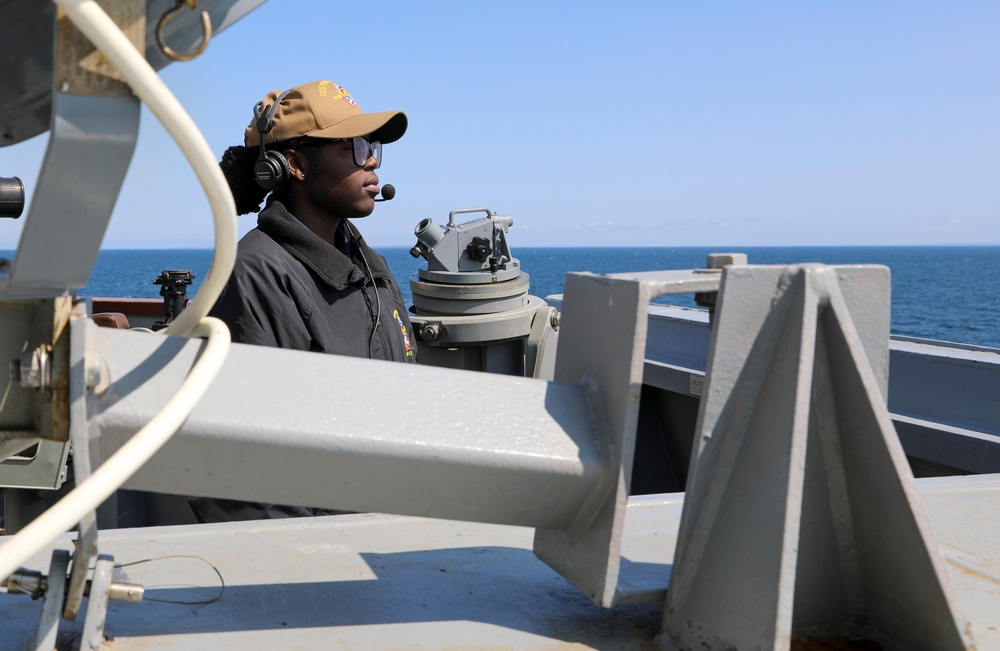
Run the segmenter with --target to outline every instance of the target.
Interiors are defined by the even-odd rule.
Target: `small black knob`
[[[485,262],[492,252],[489,239],[475,236],[466,248],[466,251],[470,259],[480,263]]]
[[[435,322],[429,322],[421,325],[419,329],[420,338],[426,342],[435,342],[442,338],[444,334],[444,329],[441,323]]]

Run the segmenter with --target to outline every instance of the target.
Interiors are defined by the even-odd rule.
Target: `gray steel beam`
[[[1000,409],[1000,350],[895,336],[889,343],[889,381],[888,406],[906,454],[971,473],[1000,473],[1000,429],[996,426]],[[698,379],[705,368],[710,332],[706,311],[654,304],[650,306],[644,384],[686,395],[700,395]]]
[[[221,374],[177,435],[126,484],[126,488],[358,511],[371,511],[557,528],[567,526],[589,494],[607,482],[605,443],[600,442],[582,386],[234,344]],[[108,457],[156,414],[190,369],[201,342],[101,328],[80,320],[111,384],[103,394],[87,397],[93,465]]]
[[[993,435],[894,414],[893,420],[896,431],[907,455],[944,465],[966,473],[985,474],[1000,472],[1000,436]]]
[[[892,344],[889,404],[893,412],[906,416],[1000,436],[1000,422],[997,417],[1000,412],[1000,351],[987,349],[970,349],[933,342],[898,341]]]

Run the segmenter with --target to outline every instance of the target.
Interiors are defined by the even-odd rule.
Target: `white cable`
[[[213,306],[229,278],[235,260],[237,236],[235,204],[227,182],[213,154],[193,121],[145,59],[94,0],[52,0],[122,74],[133,91],[151,110],[178,144],[198,177],[211,205],[215,224],[215,251],[213,261],[197,295],[182,313],[161,333],[185,336]]]
[[[213,155],[196,126],[156,73],[94,0],[52,0],[122,74],[136,95],[146,103],[178,144],[196,173],[208,198],[214,217],[216,245],[213,261],[199,292],[187,309],[162,333],[191,336],[209,336],[204,350],[177,392],[157,415],[91,475],[51,508],[0,547],[0,577],[7,577],[29,558],[79,522],[84,513],[94,510],[126,481],[170,439],[188,417],[218,373],[227,355],[230,339],[228,327],[219,320],[206,316],[227,282],[235,261],[236,245],[235,205],[227,183]]]
[[[102,503],[158,451],[189,416],[223,365],[229,349],[230,337],[228,326],[218,319],[207,317],[197,324],[192,334],[196,336],[209,336],[204,349],[185,380],[160,412],[91,475],[52,507],[0,546],[0,577],[7,577],[32,556],[80,521],[82,514],[94,510]]]

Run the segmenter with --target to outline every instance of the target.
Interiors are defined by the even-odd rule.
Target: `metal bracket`
[[[0,283],[0,294],[14,297],[60,295],[68,288],[82,287],[90,276],[117,197],[134,150],[139,126],[140,102],[118,78],[119,74],[66,19],[55,24],[57,61],[53,74],[51,134],[45,158],[6,286]],[[142,51],[143,23],[131,2],[115,6],[123,12],[115,17],[131,27],[137,47]]]
[[[7,510],[5,523],[8,534],[16,532],[38,514],[44,501],[38,497],[38,489],[49,490],[58,489],[66,479],[66,462],[69,450],[68,376],[69,372],[69,322],[72,310],[72,298],[65,295],[53,298],[25,301],[0,301],[0,329],[5,334],[0,346],[0,359],[6,357],[10,362],[10,375],[0,379],[0,391],[6,398],[0,402],[0,447],[5,439],[10,439],[11,452],[34,438],[36,445],[15,455],[0,454],[0,486],[8,489],[2,497]],[[33,380],[26,367],[32,364],[38,364]]]
[[[95,650],[104,647],[105,639],[103,633],[105,627],[111,582],[114,566],[113,557],[102,554],[97,558],[89,591],[87,609],[80,649],[85,650]]]
[[[74,451],[73,460],[75,481],[79,484],[91,476],[90,443],[88,433],[86,400],[88,367],[94,363],[87,353],[87,340],[85,335],[86,307],[83,303],[74,306],[70,330],[70,357],[71,361],[69,397],[70,425],[70,436]],[[79,531],[73,556],[72,572],[66,595],[64,614],[67,620],[75,620],[81,607],[86,585],[86,575],[91,562],[98,554],[98,532],[96,512],[90,511],[82,518],[78,526]]]
[[[558,323],[559,313],[555,308],[546,305],[536,308],[532,317],[531,327],[526,344],[525,367],[526,373],[535,378],[550,380],[554,375],[554,362],[558,339]]]
[[[664,294],[718,291],[720,275],[688,271],[666,271],[604,276],[588,274],[567,274],[558,349],[555,365],[555,381],[590,384],[593,403],[605,420],[594,429],[608,433],[606,456],[612,474],[592,493],[592,500],[568,529],[538,529],[535,536],[534,553],[602,607],[611,607],[620,602],[619,577],[622,537],[633,455],[644,362],[648,305],[650,301]],[[657,593],[654,586],[640,586],[638,592],[645,594]]]
[[[50,569],[47,579],[47,585],[35,640],[35,651],[50,651],[55,648],[65,593],[68,566],[70,558],[69,551],[58,549],[53,551]]]
[[[731,267],[724,273],[686,495],[665,612],[665,642],[679,648],[788,649],[792,639],[873,639],[887,649],[939,650],[973,649],[940,552],[934,540],[885,405],[888,373],[889,273],[885,267]]]

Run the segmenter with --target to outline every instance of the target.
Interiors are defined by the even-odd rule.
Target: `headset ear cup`
[[[290,168],[286,158],[278,151],[266,151],[260,156],[255,164],[254,171],[255,180],[260,187],[267,191],[271,191],[286,183],[290,176]]]

